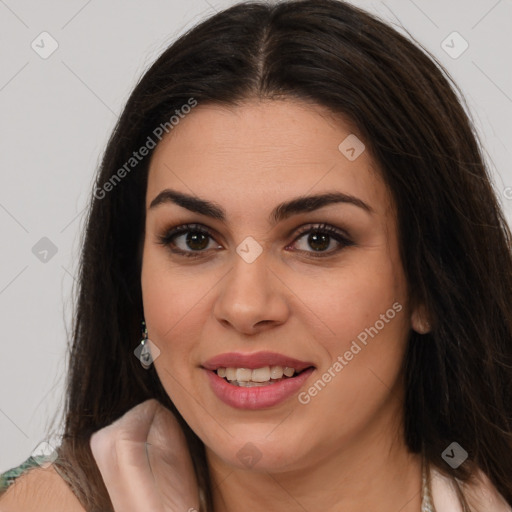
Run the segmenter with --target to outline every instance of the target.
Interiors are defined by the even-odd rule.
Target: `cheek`
[[[316,423],[315,418],[322,418],[320,428],[323,432],[321,443],[327,446],[341,435],[348,440],[357,433],[361,426],[369,423],[374,415],[389,401],[396,399],[395,387],[400,381],[400,371],[405,351],[409,328],[407,316],[405,279],[390,259],[380,265],[376,260],[372,266],[367,259],[362,266],[350,265],[350,271],[340,272],[337,279],[317,282],[323,292],[310,299],[308,305],[315,311],[321,312],[322,321],[331,331],[330,335],[324,337],[321,341],[327,354],[316,378],[299,398],[304,407],[303,421]],[[336,431],[327,425],[343,425],[342,429]]]
[[[307,389],[302,401],[323,416],[347,424],[346,411],[355,413],[353,425],[360,424],[365,415],[375,411],[386,398],[399,377],[409,331],[405,278],[400,266],[394,258],[384,257],[384,251],[380,250],[338,269],[334,278],[332,274],[324,277],[318,275],[314,280],[297,279],[295,285],[305,304],[304,312],[313,311],[319,330],[310,332],[314,335],[312,348],[321,346],[323,352],[322,365],[317,377],[318,385]]]
[[[165,251],[149,249],[144,253],[141,281],[145,320],[148,330],[148,336],[158,347],[161,351],[160,356],[155,362],[156,371],[171,366],[173,373],[184,363],[184,358],[190,355],[192,341],[197,338],[200,324],[198,317],[201,313],[202,308],[201,297],[205,294],[204,289],[191,285],[197,282],[191,277],[190,272],[180,271],[178,267],[173,266],[169,258],[165,257]]]
[[[359,336],[363,341],[369,330],[374,333],[375,324],[379,334],[379,339],[389,339],[391,344],[396,340],[403,340],[408,328],[406,309],[406,291],[405,280],[400,265],[381,248],[362,255],[358,254],[352,259],[347,258],[343,265],[328,272],[318,272],[307,277],[297,272],[290,272],[287,276],[287,281],[300,299],[301,317],[307,319],[312,334],[316,334],[316,343],[322,344],[332,360],[350,348],[351,342]],[[383,354],[387,345],[379,344]]]
[[[204,408],[197,405],[201,401],[199,391],[196,386],[196,380],[202,371],[196,367],[200,358],[198,343],[202,336],[202,327],[211,305],[207,305],[208,295],[204,296],[208,289],[203,287],[204,282],[203,278],[172,265],[158,254],[148,254],[143,266],[141,279],[145,319],[148,327],[148,337],[160,348],[160,355],[154,362],[155,369],[163,388],[181,415],[192,427],[195,432],[201,432],[201,426],[204,421]]]

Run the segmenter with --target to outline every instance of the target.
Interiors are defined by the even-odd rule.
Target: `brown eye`
[[[190,231],[186,234],[185,243],[190,249],[196,250],[203,250],[207,248],[209,241],[209,235],[202,232],[196,232]]]
[[[329,256],[339,252],[342,248],[354,245],[354,243],[347,237],[345,233],[329,225],[324,224],[320,225],[307,227],[300,231],[299,236],[295,239],[294,243],[308,235],[307,239],[305,241],[306,249],[299,249],[299,251],[307,253],[313,257],[318,257]],[[333,250],[327,250],[333,241],[339,246]],[[307,247],[313,249],[313,251],[309,251]]]
[[[207,252],[210,241],[213,237],[211,231],[198,225],[182,225],[170,230],[162,236],[159,237],[159,243],[170,248],[172,252],[188,257],[194,257],[201,256],[203,252]]]

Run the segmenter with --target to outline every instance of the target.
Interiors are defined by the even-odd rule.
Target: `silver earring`
[[[141,341],[142,348],[140,356],[141,363],[145,369],[149,368],[152,362],[151,353],[149,345],[148,340],[147,328],[144,321],[142,322],[143,328],[143,338]]]
[[[142,339],[139,345],[134,352],[136,356],[140,361],[141,364],[144,369],[148,369],[153,362],[153,358],[151,353],[150,344],[151,343],[148,337],[147,327],[146,326],[145,321],[142,321]]]
[[[155,343],[148,339],[148,333],[145,321],[142,321],[142,339],[137,347],[134,351],[135,355],[140,362],[143,368],[147,370],[160,355],[160,349]]]

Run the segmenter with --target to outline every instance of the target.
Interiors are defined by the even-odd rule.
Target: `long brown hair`
[[[407,445],[412,452],[424,452],[429,462],[444,474],[467,483],[477,467],[483,470],[508,503],[512,505],[512,275],[511,234],[498,205],[476,135],[460,90],[433,56],[377,18],[341,0],[291,0],[271,5],[261,2],[244,2],[214,15],[180,37],[154,63],[135,87],[108,143],[91,196],[82,249],[70,353],[63,440],[55,464],[88,511],[113,510],[110,500],[89,448],[91,434],[114,421],[135,405],[149,398],[157,398],[177,415],[186,433],[200,484],[205,494],[205,510],[212,511],[212,493],[203,444],[177,412],[161,384],[153,367],[146,372],[132,352],[140,341],[142,313],[140,276],[149,155],[106,192],[104,186],[153,133],[193,97],[197,102],[236,105],[247,98],[296,98],[322,105],[354,123],[381,172],[396,204],[401,256],[413,302],[424,304],[432,320],[433,331],[422,337],[412,331],[403,364],[406,388],[405,431]],[[446,464],[441,455],[454,440],[468,452],[469,460],[455,470]]]

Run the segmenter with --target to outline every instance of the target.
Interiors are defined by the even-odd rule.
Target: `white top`
[[[469,505],[478,511],[493,512],[512,512],[512,508],[506,503],[505,499],[501,496],[485,474],[481,471],[478,472],[478,485],[464,488],[464,493]],[[452,480],[444,476],[435,468],[431,466],[431,476],[432,480],[431,485],[433,502],[436,512],[463,512],[462,507],[457,496],[455,486]]]

